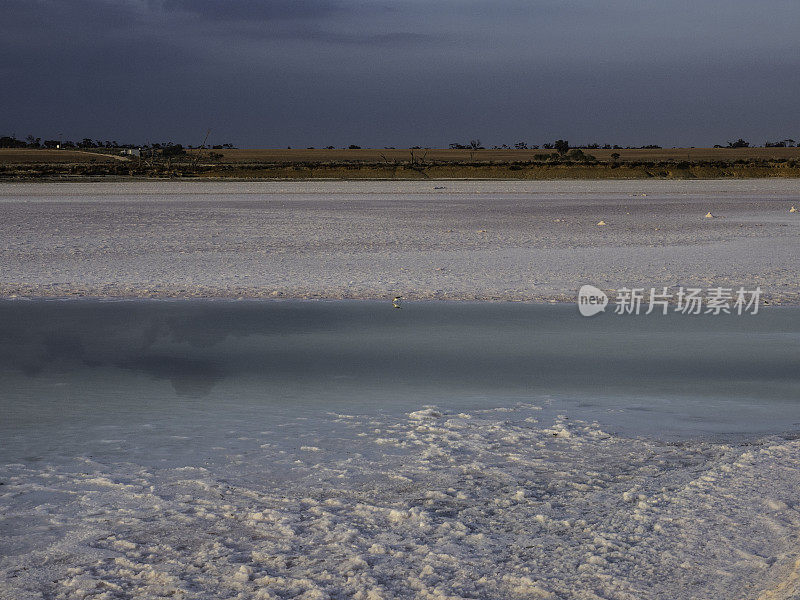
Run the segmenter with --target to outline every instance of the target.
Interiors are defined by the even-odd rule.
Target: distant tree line
[[[767,140],[764,144],[764,147],[768,148],[783,147],[796,147],[796,143],[794,139],[786,138],[787,139],[772,142]],[[756,147],[758,146],[753,146],[747,141],[741,138],[735,141],[729,141],[726,146],[716,144],[713,148],[743,148]]]
[[[448,146],[452,149],[465,149],[472,150],[485,149],[480,140],[478,139],[473,139],[467,144],[452,143]]]
[[[504,149],[514,149],[518,150],[535,149],[557,150],[560,154],[564,154],[571,148],[576,148],[584,150],[601,149],[607,150],[636,149],[662,149],[661,145],[651,144],[639,146],[623,146],[616,144],[601,144],[596,142],[584,144],[571,145],[564,140],[557,140],[553,142],[547,142],[540,145],[519,141],[510,146],[506,144],[492,146],[491,149],[499,150]],[[766,141],[763,146],[767,148],[776,147],[800,147],[800,144],[793,139],[788,138],[778,141]],[[472,150],[485,149],[479,140],[472,140],[468,143],[450,143],[448,148]],[[738,140],[728,142],[727,146],[716,144],[714,148],[742,148],[755,147],[740,137]]]
[[[593,143],[574,145],[570,145],[566,140],[557,140],[554,142],[547,142],[540,145],[536,144],[530,144],[524,141],[517,142],[510,146],[506,144],[498,145],[494,145],[490,148],[495,150],[508,149],[525,150],[530,149],[534,150],[539,148],[550,150],[555,149],[561,154],[565,154],[570,148],[587,149],[661,149],[660,145],[627,146]],[[457,143],[450,143],[448,148],[453,149],[481,150],[485,148],[479,140],[472,140],[467,144]]]
[[[63,149],[137,149],[179,154],[185,151],[183,145],[170,142],[139,144],[119,143],[115,141],[84,138],[80,141],[45,139],[28,135],[24,140],[18,139],[13,134],[9,136],[0,136],[0,148]],[[555,149],[561,154],[565,154],[572,148],[585,150],[600,149],[608,150],[637,149],[662,149],[660,145],[651,144],[639,146],[624,146],[606,143],[602,144],[596,142],[584,144],[570,145],[566,140],[557,140],[539,145],[521,141],[512,144],[492,145],[491,149],[499,150],[503,149],[530,150],[542,149],[551,150]],[[466,143],[450,143],[449,148],[475,151],[487,149],[479,139],[473,139]],[[781,140],[764,142],[764,147],[770,148],[787,147],[800,147],[800,143],[790,138]],[[740,137],[737,141],[730,141],[725,145],[715,144],[713,148],[743,148],[756,147]],[[215,145],[186,146],[185,149],[207,149],[220,150],[237,148],[232,143]],[[360,145],[352,144],[344,148],[361,149]],[[329,145],[325,149],[334,150],[335,146]],[[422,149],[419,145],[412,149]],[[387,146],[386,149],[395,149]]]
[[[47,140],[29,135],[23,140],[17,139],[13,134],[9,136],[0,136],[0,148],[10,148],[53,149],[57,148],[68,149],[131,149],[135,148],[157,150],[179,147],[183,149],[183,145],[170,142],[152,143],[140,145],[127,143],[121,144],[115,141],[84,138],[77,142],[69,140]],[[197,148],[207,149],[232,149],[236,147],[232,144],[226,143],[221,145],[205,146],[197,146]],[[190,145],[185,148],[194,148]]]

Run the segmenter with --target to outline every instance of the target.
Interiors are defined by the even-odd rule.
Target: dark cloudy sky
[[[165,141],[199,144],[209,127],[213,143],[231,142],[241,147],[372,146],[440,146],[479,137],[486,145],[565,138],[574,143],[597,141],[622,144],[709,145],[743,137],[761,145],[767,139],[800,138],[800,1],[793,0],[0,0],[0,135],[109,139],[130,142]]]

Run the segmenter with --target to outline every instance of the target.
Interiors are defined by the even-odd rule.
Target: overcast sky
[[[230,142],[242,147],[296,147],[358,144],[365,147],[445,146],[479,137],[485,145],[566,138],[572,143],[605,142],[625,145],[706,146],[742,137],[760,145],[768,140],[800,137],[800,1],[796,0],[0,0],[0,135],[109,139],[121,142],[171,141],[197,145],[211,128],[210,143]]]

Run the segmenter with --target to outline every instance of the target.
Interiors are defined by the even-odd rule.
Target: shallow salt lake
[[[17,598],[364,598],[628,598],[795,597],[796,585],[800,428],[800,309],[764,308],[757,316],[579,316],[575,305],[407,303],[398,311],[385,301],[0,301],[0,597]]]
[[[325,435],[330,414],[345,412],[396,415],[430,404],[451,411],[513,406],[515,402],[535,403],[550,415],[565,414],[597,423],[612,433],[668,439],[792,432],[800,427],[800,308],[763,308],[758,315],[685,316],[680,314],[641,316],[605,314],[583,319],[573,305],[408,302],[398,311],[385,302],[351,301],[85,301],[7,301],[0,303],[0,413],[1,461],[80,453],[115,454],[185,461],[212,448],[247,449],[246,438],[275,427],[274,436]]]

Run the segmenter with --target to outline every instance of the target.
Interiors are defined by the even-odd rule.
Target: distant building
[[[141,150],[138,148],[125,148],[120,151],[120,154],[125,155],[137,157],[141,157]]]

